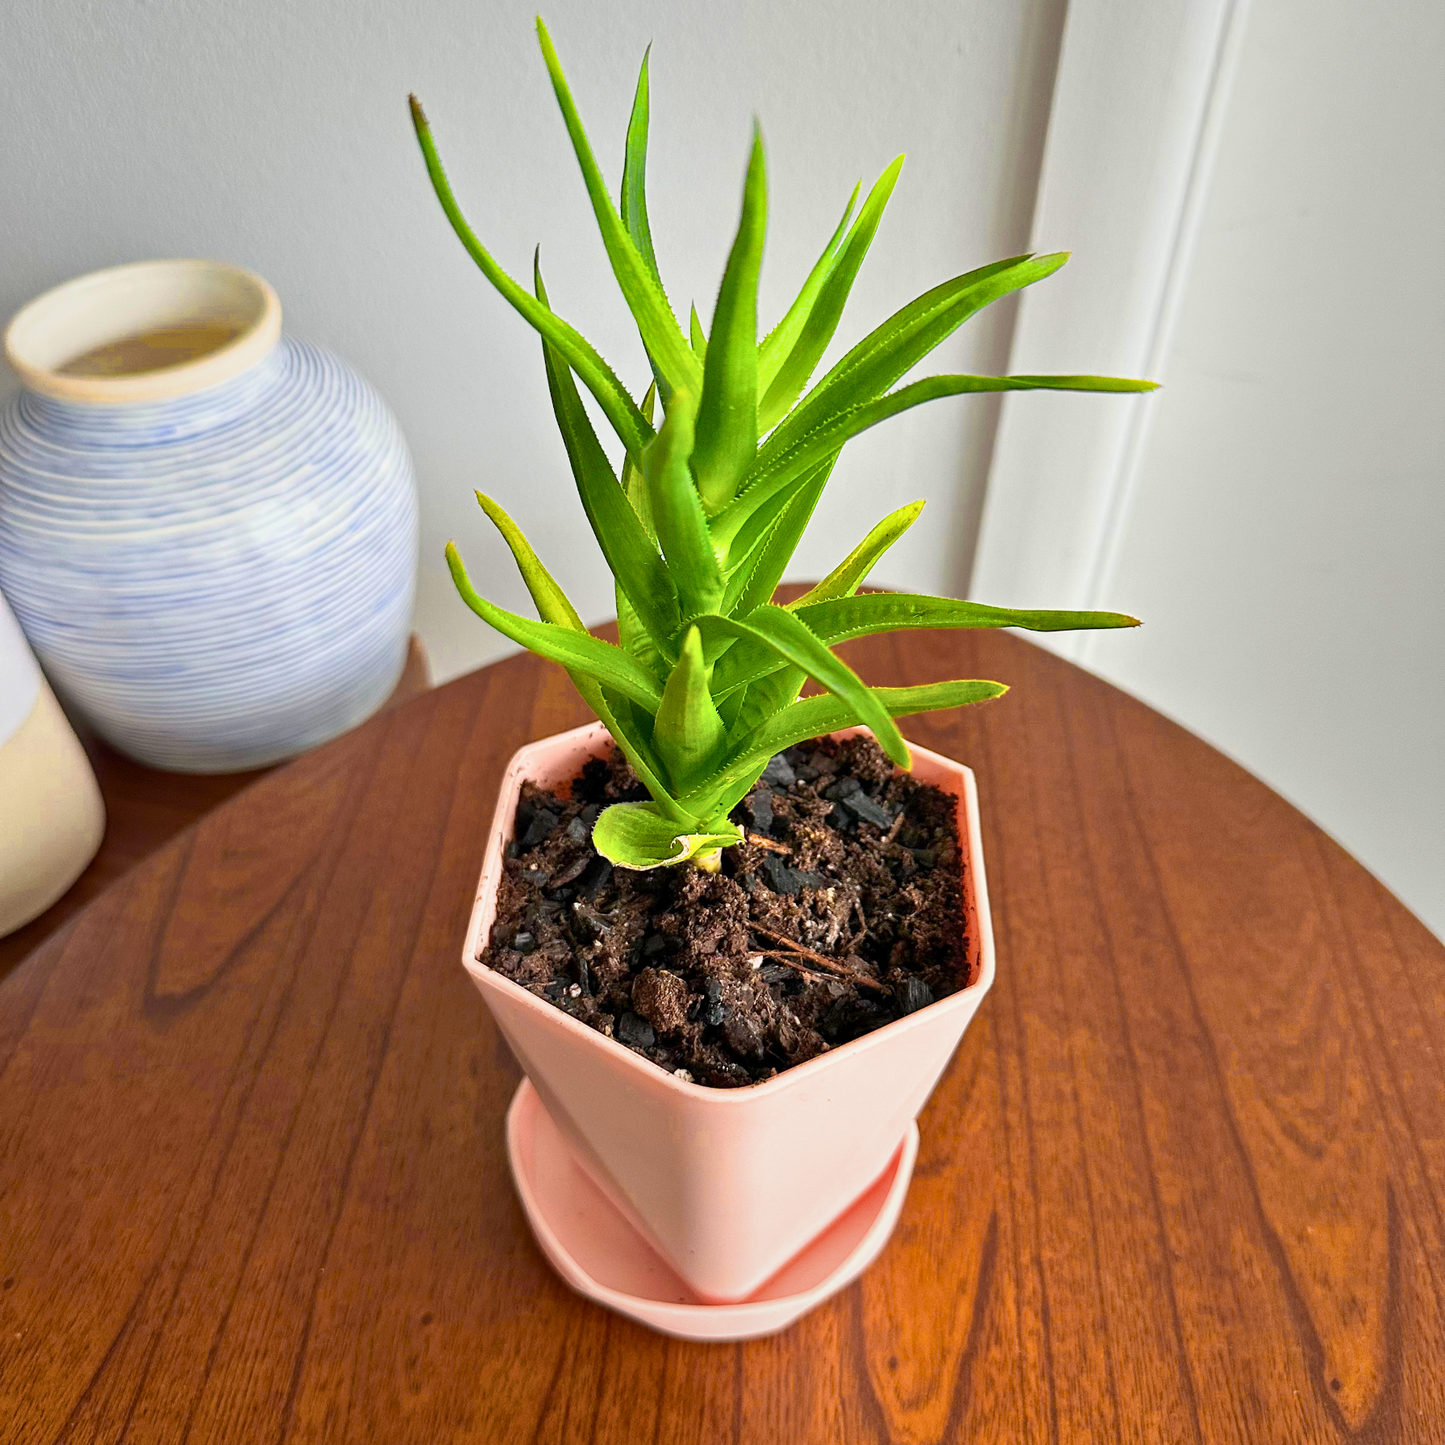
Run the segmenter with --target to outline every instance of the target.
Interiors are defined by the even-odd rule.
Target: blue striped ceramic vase
[[[6,334],[6,355],[25,388],[0,413],[0,585],[55,687],[113,745],[147,764],[178,771],[217,772],[262,766],[312,747],[367,718],[393,689],[405,662],[416,578],[417,502],[407,450],[394,419],[369,385],[329,352],[281,336],[279,302],[266,282],[238,268],[202,261],[164,261],[121,267],[80,278],[38,298],[16,316]]]

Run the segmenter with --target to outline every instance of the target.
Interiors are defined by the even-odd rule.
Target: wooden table
[[[1010,680],[1012,695],[983,709],[914,720],[907,733],[978,770],[999,957],[998,982],[925,1112],[919,1166],[896,1238],[861,1282],[780,1337],[731,1347],[672,1342],[578,1299],[559,1284],[530,1239],[507,1175],[501,1120],[519,1075],[457,959],[502,763],[519,744],[584,719],[559,671],[516,657],[429,693],[253,785],[115,884],[0,985],[0,1440],[153,1442],[782,1442],[1421,1442],[1445,1441],[1445,949],[1339,848],[1255,779],[1142,705],[1014,636],[920,634],[853,645],[851,655],[880,684],[970,674]]]
[[[103,798],[106,814],[105,834],[94,858],[66,893],[34,920],[0,939],[0,979],[33,952],[72,915],[122,875],[197,820],[273,769],[267,768],[224,774],[188,774],[163,771],[141,764],[112,748],[73,714],[71,721],[88,755]],[[431,688],[429,665],[421,641],[413,634],[401,677],[382,708],[391,708]]]

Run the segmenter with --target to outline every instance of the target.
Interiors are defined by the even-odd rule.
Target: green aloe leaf
[[[924,508],[925,501],[919,500],[898,509],[876,525],[856,548],[816,586],[789,606],[789,610],[796,611],[802,606],[849,596],[861,585],[873,567],[882,556],[912,525]]]
[[[650,728],[650,716],[647,731],[637,727],[632,716],[634,704],[625,697],[599,685],[590,675],[571,669],[568,674],[578,692],[606,726],[651,794],[660,798],[665,809],[683,823],[690,823],[689,816],[679,808],[662,780],[664,771],[647,739]],[[580,616],[540,560],[520,529],[500,505],[479,491],[476,498],[507,543],[543,620],[588,636]]]
[[[649,122],[649,45],[644,54],[637,80],[626,140],[623,179],[620,197],[620,218],[638,253],[659,288],[663,289],[654,251],[646,202],[646,168]]]
[[[455,233],[489,281],[534,329],[557,348],[591,392],[629,453],[639,454],[652,437],[652,429],[614,372],[584,337],[518,284],[494,259],[471,230],[456,201],[437,152],[431,130],[419,102],[414,95],[410,101],[414,126],[433,188]]]
[[[830,649],[852,637],[903,628],[1019,627],[1049,630],[1137,625],[1122,613],[1014,610],[915,594],[857,594],[871,570],[920,515],[917,502],[888,515],[808,594],[785,609],[771,600],[807,526],[843,444],[863,431],[924,402],[947,395],[1028,390],[1140,392],[1152,383],[1090,375],[934,376],[904,384],[915,365],[979,309],[1054,272],[1067,255],[1014,257],[948,280],[893,313],[805,392],[831,342],[899,174],[901,157],[886,169],[858,208],[859,188],[781,323],[758,343],[757,298],[767,205],[764,153],[755,129],[738,225],[708,332],[693,306],[681,327],[662,286],[648,215],[646,173],[650,120],[650,54],[643,55],[629,117],[620,194],[609,195],[546,28],[538,19],[539,42],[612,270],[643,339],[654,382],[641,409],[586,339],[551,310],[538,266],[531,296],[488,254],[461,216],[421,108],[413,99],[413,120],[431,181],[450,223],[488,279],[541,336],[553,406],[588,519],[615,578],[619,647],[594,637],[506,511],[490,497],[477,498],[507,542],[541,619],[512,614],[476,594],[454,545],[446,550],[454,581],[467,605],[504,635],[563,666],[636,770],[652,801],[613,806],[598,818],[596,845],[621,866],[651,868],[685,861],[716,870],[720,851],[742,837],[727,815],[779,748],[852,722],[867,725],[897,764],[910,763],[895,717],[980,701],[1006,690],[998,682],[963,680],[907,689],[871,689]],[[577,385],[590,390],[626,449],[619,477],[599,442]],[[827,690],[825,697],[798,698],[809,677]],[[655,431],[651,412],[660,397],[665,415]]]
[[[676,664],[668,678],[653,725],[653,743],[666,768],[669,778],[678,794],[686,790],[716,767],[724,748],[726,729],[709,692],[709,669],[704,660],[701,636],[695,625],[686,630]]]
[[[544,363],[555,416],[584,509],[610,569],[657,646],[665,652],[680,622],[676,590],[658,549],[613,472],[579,396],[569,367],[554,348],[544,340]],[[547,301],[539,265],[534,263],[535,285],[539,299]]]
[[[800,542],[828,480],[835,458],[829,458],[789,500],[760,544],[729,576],[722,608],[723,614],[745,616],[771,600]]]
[[[650,541],[657,543],[656,529],[653,522],[650,497],[639,458],[628,452],[624,459],[621,481],[622,489],[647,534]],[[655,400],[659,391],[655,382],[645,395],[642,411],[650,427],[653,421]]]
[[[724,582],[689,465],[693,444],[693,396],[684,390],[675,391],[667,405],[663,426],[642,457],[655,527],[671,574],[676,583],[684,619],[713,610],[723,594]]]
[[[665,771],[649,740],[651,716],[627,698],[613,690],[590,683],[585,687],[571,674],[579,692],[598,716],[631,765],[663,816],[672,819],[681,830],[697,828],[697,819],[679,804],[664,781]]]
[[[616,865],[638,870],[675,865],[703,857],[742,840],[742,830],[724,820],[721,827],[699,832],[680,831],[676,823],[666,817],[651,802],[614,803],[599,815],[593,830],[592,841],[597,850]]]
[[[1123,614],[1106,612],[1011,609],[920,594],[878,592],[804,605],[794,604],[796,614],[824,644],[830,647],[860,636],[905,629],[974,629],[1014,627],[1038,631],[1124,628],[1139,625],[1137,619]],[[721,658],[714,669],[712,689],[719,702],[740,687],[751,687],[779,670],[780,662],[760,647],[737,647]]]
[[[646,201],[646,167],[649,121],[649,45],[640,68],[627,133],[619,211],[621,221],[666,302],[666,296],[655,256]],[[666,398],[671,392],[671,384],[649,351],[649,362],[653,371],[654,383]]]
[[[728,698],[718,703],[719,714],[723,721],[729,735],[733,734],[739,714],[747,696],[748,689],[738,689]]]
[[[536,23],[543,55],[572,145],[584,178],[601,236],[615,277],[636,322],[646,349],[672,386],[684,385],[696,388],[701,380],[701,369],[671,311],[666,297],[615,209],[572,98],[558,58],[544,23],[539,16]]]
[[[778,667],[773,657],[764,664],[775,669],[746,686],[735,689],[718,703],[720,712],[728,723],[729,738],[734,741],[750,732],[796,700],[807,680],[804,670],[785,664]]]
[[[499,632],[526,648],[572,672],[579,672],[606,686],[612,687],[653,714],[661,703],[661,690],[655,678],[619,647],[592,636],[553,623],[534,621],[504,609],[476,594],[454,542],[447,543],[446,558],[456,587],[469,607]]]
[[[1030,375],[1016,374],[997,378],[973,378],[981,382],[995,382],[998,386],[980,386],[977,390],[1040,390],[1121,394],[1143,394],[1158,390],[1159,383],[1141,379],[1093,375]]]
[[[971,629],[1015,627],[1042,632],[1070,630],[1127,628],[1140,625],[1137,618],[1115,612],[1010,609],[922,594],[881,592],[797,605],[796,614],[830,646],[860,636],[895,630],[923,628]]]
[[[991,264],[946,281],[908,303],[860,341],[818,382],[769,439],[769,448],[780,451],[791,445],[797,436],[816,427],[834,413],[877,398],[968,319],[988,304],[1051,275],[1068,260],[1067,252],[1043,256],[1022,256]]]
[[[861,188],[861,182],[853,190],[842,218],[785,316],[764,339],[759,348],[759,393],[765,396],[780,368],[796,344],[823,287],[836,264],[840,246],[847,232]],[[767,430],[765,425],[760,421],[760,430]]]
[[[692,468],[705,512],[714,514],[731,499],[756,455],[758,432],[757,292],[766,225],[766,168],[760,131],[755,128],[745,184],[741,217],[718,296],[705,354],[704,376],[696,420]]]
[[[856,276],[870,246],[905,159],[899,155],[877,180],[824,283],[796,342],[780,366],[759,407],[759,429],[768,431],[785,415],[801,393],[823,355],[836,330]]]
[[[852,709],[852,720],[868,725],[887,755],[901,768],[912,766],[907,747],[887,711],[852,669],[828,649],[801,618],[785,609],[770,604],[757,609],[744,619],[730,619],[714,615],[696,619],[704,633],[713,632],[763,643],[783,661],[799,668]]]
[[[712,533],[716,543],[730,547],[754,512],[776,498],[789,496],[820,461],[836,453],[853,436],[907,410],[937,398],[967,394],[1048,389],[1085,392],[1138,393],[1155,389],[1154,383],[1122,378],[1087,376],[1016,376],[994,377],[959,374],[934,376],[910,384],[877,399],[835,412],[809,430],[796,434],[787,448],[773,449],[773,438],[762,451],[745,490],[712,521]]]
[[[542,620],[585,633],[587,629],[565,593],[538,558],[522,531],[499,504],[481,492],[475,491],[477,501],[506,541]]]
[[[756,555],[778,520],[791,504],[799,491],[806,488],[814,475],[812,470],[805,474],[790,475],[786,486],[770,489],[772,494],[762,499],[731,532],[725,545],[725,570],[729,573]],[[818,463],[830,473],[837,456],[835,452]],[[715,520],[712,527],[717,542],[717,525]]]
[[[658,679],[660,685],[664,683],[671,669],[672,663],[641,621],[620,583],[615,583],[614,590],[619,633],[619,645]]]
[[[627,591],[619,577],[614,573],[614,587],[619,630],[619,642],[638,662],[665,682],[671,663],[642,623],[627,596]],[[657,547],[656,531],[653,524],[650,498],[641,467],[630,454],[624,458],[621,487],[651,543]],[[657,388],[655,384],[646,393],[642,409],[648,421],[652,421]]]
[[[681,799],[682,805],[705,817],[725,816],[750,790],[773,755],[797,743],[855,724],[857,719],[850,705],[833,695],[821,695],[793,702],[729,745],[728,756],[719,771]],[[893,718],[978,703],[1000,696],[1009,689],[1003,684],[985,680],[957,680],[904,688],[869,688],[877,703]]]

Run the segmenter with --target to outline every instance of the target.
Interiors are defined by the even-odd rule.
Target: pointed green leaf
[[[688,463],[693,447],[693,396],[679,389],[667,405],[663,426],[644,454],[643,465],[656,529],[671,575],[676,583],[684,619],[713,609],[722,596],[724,583]]]
[[[820,583],[788,607],[792,612],[807,604],[832,600],[851,595],[862,582],[882,555],[908,530],[924,508],[924,501],[919,500],[898,509],[875,526],[857,547]]]
[[[1015,627],[1037,631],[1120,628],[1139,625],[1136,618],[1109,612],[1008,609],[953,599],[914,594],[879,592],[805,605],[795,604],[796,613],[827,647],[861,636],[903,629],[973,629]],[[721,658],[714,669],[712,687],[713,697],[720,701],[741,687],[751,687],[778,671],[781,663],[758,646],[737,646]]]
[[[657,543],[656,532],[652,517],[651,502],[639,457],[627,452],[624,461],[621,482],[622,488],[650,541]],[[642,411],[648,423],[652,424],[655,401],[658,389],[654,382],[645,395]]]
[[[799,700],[780,710],[751,735],[741,737],[729,749],[728,767],[749,755],[762,757],[763,763],[788,746],[853,725],[849,705],[834,696],[826,694]],[[900,688],[873,688],[869,689],[892,718],[970,705],[996,698],[1009,691],[1007,685],[992,680],[964,679]]]
[[[806,494],[811,494],[811,502],[802,501],[811,511],[836,459],[835,453],[816,471],[797,478],[750,515],[732,540],[728,552],[729,568],[725,573],[728,584],[719,612],[726,616],[743,615],[740,598],[752,577],[751,569],[760,564],[769,540],[783,515]],[[755,641],[733,641],[710,636],[704,639],[710,663],[731,651],[726,667],[714,673],[713,694],[718,700],[731,695],[740,684],[734,680],[720,686],[719,678],[748,680],[768,674],[779,665],[775,652]],[[755,607],[770,599],[762,598],[754,601]]]
[[[998,378],[974,378],[974,380],[996,382],[997,386],[975,388],[981,390],[1041,390],[1119,394],[1146,394],[1159,389],[1159,383],[1150,380],[1094,375],[1027,375],[1017,374]]]
[[[725,571],[729,573],[755,555],[780,518],[801,491],[807,488],[816,473],[810,469],[807,473],[790,476],[785,486],[770,489],[771,495],[762,496],[756,508],[749,512],[727,541],[725,553]],[[819,466],[829,472],[837,457],[837,452],[821,460]]]
[[[619,212],[622,223],[665,300],[666,296],[655,257],[646,202],[646,165],[649,119],[649,84],[648,69],[649,45],[640,69],[628,128]],[[671,385],[662,369],[649,351],[649,359],[656,385],[665,397],[671,394]]]
[[[614,578],[614,589],[619,631],[619,642],[638,662],[664,681],[671,664],[638,618],[620,581]],[[656,546],[657,541],[645,479],[638,461],[629,454],[624,457],[621,486],[650,541]],[[655,382],[645,395],[642,410],[648,421],[652,422],[657,388]]]
[[[749,685],[735,689],[719,703],[719,712],[727,720],[729,739],[735,742],[797,700],[808,676],[802,669],[784,664]],[[749,644],[739,644],[739,651]],[[730,756],[734,748],[730,746],[728,750]]]
[[[696,626],[686,629],[677,662],[669,677],[653,724],[653,742],[676,792],[680,794],[716,767],[722,752],[726,730],[708,690],[709,669],[704,661],[701,637]]]
[[[447,543],[446,556],[455,585],[467,605],[494,628],[518,644],[572,671],[580,672],[618,691],[654,714],[661,701],[661,690],[656,681],[620,648],[586,633],[580,633],[556,624],[531,620],[502,608],[481,597],[472,586],[455,543]]]
[[[890,164],[873,187],[822,288],[797,341],[780,366],[759,407],[759,426],[764,432],[772,428],[797,400],[833,337],[855,279],[868,250],[905,159],[900,155]]]
[[[729,697],[718,704],[719,713],[730,736],[734,733],[742,707],[748,697],[749,689],[736,689]]]
[[[619,634],[619,645],[663,685],[673,665],[640,620],[620,583],[614,583],[614,592]]]
[[[839,249],[848,229],[861,187],[861,182],[853,190],[842,218],[787,313],[759,346],[759,394],[765,396],[783,363],[795,345],[826,281],[837,263]],[[760,430],[766,430],[771,423],[764,424],[760,418]]]
[[[795,612],[829,647],[863,635],[895,630],[923,628],[968,629],[1015,627],[1042,632],[1138,627],[1138,619],[1114,612],[1007,609],[954,599],[917,594],[881,592],[798,605]]]
[[[744,620],[725,618],[715,615],[696,619],[705,636],[709,631],[762,642],[786,662],[805,671],[808,676],[852,708],[852,720],[868,725],[888,756],[900,767],[912,766],[906,745],[883,705],[879,703],[850,667],[828,649],[799,617],[785,609],[770,604],[757,609]]]
[[[650,728],[650,714],[646,733],[637,727],[631,716],[635,704],[625,697],[602,687],[585,673],[572,669],[567,673],[581,696],[607,727],[640,778],[668,815],[691,827],[692,819],[679,807],[662,780],[664,772],[646,738]],[[586,635],[585,626],[565,595],[541,563],[518,527],[496,502],[477,491],[477,499],[506,540],[543,620]]]
[[[680,621],[676,594],[670,575],[654,543],[614,475],[578,393],[569,366],[544,339],[544,363],[556,421],[561,432],[583,507],[610,569],[629,598],[640,620],[664,652]],[[546,304],[546,293],[538,263],[534,263],[535,285],[539,299]]]
[[[686,385],[694,388],[701,382],[701,370],[673,315],[661,287],[644,260],[612,202],[566,82],[557,54],[541,17],[536,20],[539,41],[556,96],[588,193],[613,272],[649,353],[673,386]]]
[[[699,856],[742,841],[742,831],[728,822],[718,830],[707,832],[679,832],[677,824],[664,817],[651,802],[613,803],[599,815],[593,830],[592,841],[596,850],[616,865],[638,870],[681,864]]]
[[[694,353],[701,361],[705,361],[707,346],[707,339],[698,316],[695,304],[691,306],[690,321],[690,342]]]
[[[829,458],[792,497],[764,538],[751,555],[730,574],[722,608],[723,614],[745,616],[771,600],[806,529],[828,479],[835,458]]]
[[[639,619],[620,580],[615,579],[614,584],[620,643],[640,663],[664,682],[672,664]],[[641,467],[629,453],[624,460],[621,483],[623,491],[637,516],[651,543],[656,546],[657,540],[652,518],[651,501]],[[646,393],[642,409],[647,421],[652,422],[657,388],[655,384]],[[650,737],[650,718],[647,731]]]
[[[1047,256],[1022,256],[996,262],[941,283],[900,309],[853,347],[823,378],[777,428],[759,457],[758,470],[766,467],[772,454],[791,447],[801,435],[818,427],[836,413],[876,399],[969,318],[991,302],[1049,276],[1067,261],[1066,252]]]
[[[622,695],[588,680],[579,681],[577,675],[569,674],[586,702],[591,706],[623,753],[652,798],[662,816],[670,818],[679,829],[688,830],[698,827],[696,818],[678,803],[663,780],[665,772],[646,735],[651,716]]]
[[[422,108],[414,95],[411,99],[414,126],[433,188],[453,229],[485,276],[529,324],[558,349],[589,389],[629,453],[639,454],[654,433],[611,368],[578,332],[532,296],[497,264],[469,227],[453,195]]]
[[[766,170],[760,132],[755,128],[745,185],[742,213],[713,314],[696,421],[692,468],[705,512],[714,513],[731,499],[756,454],[758,433],[757,293],[766,222]]]
[[[720,704],[742,688],[750,689],[786,666],[775,650],[756,640],[741,641],[725,654],[720,654],[714,667],[712,689],[713,698]],[[804,679],[799,679],[799,689]]]
[[[711,531],[716,543],[730,548],[754,511],[779,497],[790,495],[812,469],[853,437],[891,417],[935,398],[965,394],[1048,389],[1091,392],[1136,393],[1155,389],[1155,383],[1121,378],[1085,376],[1006,376],[940,375],[920,380],[873,400],[833,413],[808,430],[796,434],[787,448],[774,448],[774,438],[765,445],[742,493],[711,521]]]
[[[655,257],[646,202],[646,167],[649,121],[649,45],[644,54],[638,77],[627,133],[620,210],[620,218],[644,263],[661,291],[662,285]]]
[[[538,558],[522,532],[500,505],[479,490],[474,495],[484,511],[500,532],[510,549],[542,620],[580,632],[587,630],[569,599]]]
[[[787,706],[730,745],[727,760],[717,773],[682,798],[681,804],[703,817],[725,816],[750,790],[773,755],[797,743],[853,725],[857,719],[851,705],[830,694],[804,699]],[[869,688],[875,700],[893,718],[987,701],[1008,691],[1005,685],[987,680],[957,680],[904,688]]]

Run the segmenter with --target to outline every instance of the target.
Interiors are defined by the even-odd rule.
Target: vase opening
[[[280,333],[280,303],[271,287],[261,278],[239,267],[199,259],[139,263],[100,271],[64,284],[33,300],[14,317],[4,339],[6,358],[29,389],[58,399],[95,404],[159,400],[185,395],[220,383],[250,368],[274,347]]]

